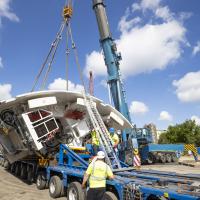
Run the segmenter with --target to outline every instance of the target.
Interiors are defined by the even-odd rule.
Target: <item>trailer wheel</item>
[[[171,155],[170,154],[166,154],[166,162],[171,163],[172,161]]]
[[[152,153],[149,153],[148,155],[147,164],[152,164],[154,161],[155,160],[154,157]]]
[[[1,159],[0,164],[0,166],[4,166],[4,159]]]
[[[7,170],[9,170],[11,166],[9,162],[6,160],[5,160],[4,164],[4,168]]]
[[[63,186],[62,182],[60,178],[61,177],[56,176],[52,176],[54,177],[51,177],[49,184],[49,193],[52,198],[57,198],[61,196],[61,194]]]
[[[28,168],[27,176],[27,180],[30,185],[33,181],[33,169],[32,168]]]
[[[20,174],[20,170],[21,166],[20,168],[20,163],[16,163],[15,172],[14,171],[15,176],[19,176]]]
[[[103,197],[103,200],[118,200],[118,199],[114,193],[108,191],[106,192],[105,193]]]
[[[175,153],[174,152],[171,156],[172,162],[177,162],[178,160],[178,159]]]
[[[46,189],[47,182],[46,177],[44,172],[39,172],[36,179],[36,187],[40,190]]]
[[[67,190],[67,199],[70,200],[85,200],[85,195],[84,191],[83,191],[80,183],[78,182],[74,182],[70,183],[70,184]]]
[[[14,173],[15,171],[15,163],[12,163],[11,166],[11,173]]]
[[[166,155],[164,154],[163,153],[160,157],[161,164],[162,163],[166,163]]]
[[[150,195],[147,199],[148,200],[160,200],[160,198],[154,195]]]
[[[23,163],[21,167],[20,178],[22,179],[26,179],[27,177],[27,173],[28,175],[27,170],[27,166],[24,164]]]

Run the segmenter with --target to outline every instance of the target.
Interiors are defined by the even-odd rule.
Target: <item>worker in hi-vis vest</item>
[[[112,126],[110,129],[109,127],[110,138],[111,138],[114,149],[116,149],[119,143],[119,138],[117,134],[116,135],[115,130]]]
[[[105,154],[103,151],[99,151],[96,156],[88,167],[84,175],[84,176],[82,184],[82,188],[85,188],[86,183],[89,178],[89,189],[87,193],[87,200],[102,200],[104,194],[106,190],[106,180],[107,178],[112,179],[114,179],[114,176],[112,171],[110,167],[106,164],[104,160],[105,158]]]
[[[98,151],[101,150],[99,148],[100,144],[99,140],[97,136],[97,134],[95,130],[92,130],[91,133],[92,143],[93,153],[96,157]]]

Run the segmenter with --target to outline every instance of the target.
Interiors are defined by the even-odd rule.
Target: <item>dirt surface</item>
[[[6,171],[1,167],[0,168],[0,200],[51,200],[53,199],[49,196],[48,189],[42,191],[37,189],[35,184],[29,185],[16,177],[10,173]],[[185,174],[190,174],[188,173],[195,174],[200,174],[200,167],[194,167],[184,166],[177,164],[166,164],[162,165],[150,165],[142,166],[142,169],[147,169],[164,171],[175,172]],[[66,196],[58,199],[59,200],[67,200]]]
[[[170,172],[174,172],[184,174],[200,174],[200,167],[193,167],[187,166],[176,164],[165,164],[163,165],[150,165],[142,166],[141,170],[142,169],[153,170],[165,171]]]
[[[37,189],[35,184],[29,185],[21,180],[17,178],[13,175],[6,171],[1,167],[0,168],[0,200],[49,200],[54,199],[49,196],[48,189],[42,191]],[[57,199],[59,200],[67,200],[66,196],[62,198]]]

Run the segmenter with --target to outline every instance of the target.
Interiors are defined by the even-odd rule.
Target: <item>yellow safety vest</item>
[[[94,129],[91,133],[92,140],[92,144],[99,146],[100,145],[99,140],[97,137],[96,131]]]
[[[113,174],[111,168],[104,162],[100,160],[98,160],[95,162],[90,164],[86,172],[86,174],[90,175],[89,182],[90,188],[99,188],[106,187],[106,178],[109,177],[113,176]]]
[[[119,138],[117,134],[115,132],[114,134],[110,134],[110,137],[113,143],[114,144],[118,144],[119,142]]]

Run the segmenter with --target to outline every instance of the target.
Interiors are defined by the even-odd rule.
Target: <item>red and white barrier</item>
[[[140,167],[141,165],[141,161],[139,155],[134,155],[133,166],[136,167]]]

